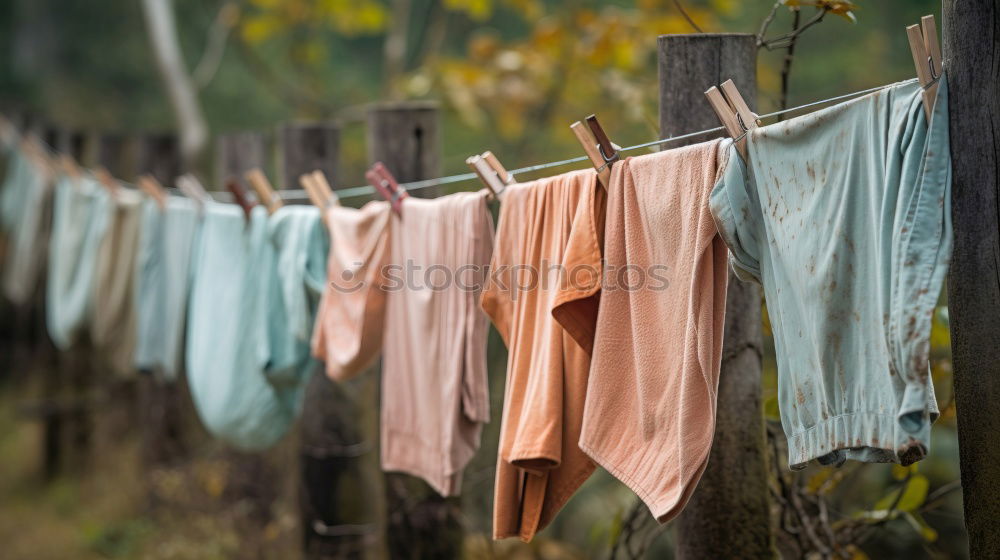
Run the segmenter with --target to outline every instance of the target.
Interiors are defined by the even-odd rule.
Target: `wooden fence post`
[[[216,188],[221,189],[228,178],[235,178],[242,182],[247,171],[254,168],[260,168],[266,171],[268,160],[268,138],[263,133],[253,132],[234,132],[220,135],[216,144]]]
[[[1000,127],[1000,78],[996,70],[1000,60],[1000,10],[995,2],[963,2],[948,0],[943,3],[943,48],[948,87],[952,168],[952,213],[954,233],[954,247],[948,286],[955,400],[956,404],[965,523],[968,530],[970,558],[994,558],[1000,549],[1000,533],[994,529],[1000,506],[1000,448],[997,444],[1000,422],[994,404],[1000,396],[1000,294],[1000,144],[996,132]]]
[[[94,404],[89,346],[88,340],[80,340],[71,348],[57,356],[58,377],[63,380],[72,396],[66,420],[69,427],[68,441],[70,456],[66,462],[79,468],[86,465],[90,460],[90,446],[93,436],[93,420],[90,412]],[[58,142],[59,152],[72,156],[80,164],[86,166],[93,164],[98,136],[78,130],[64,130]]]
[[[304,553],[306,559],[347,558],[360,558],[371,552],[376,541],[376,524],[371,522],[372,489],[369,485],[372,473],[365,473],[362,465],[366,455],[371,454],[371,445],[360,435],[357,417],[363,413],[357,394],[357,386],[367,382],[362,378],[336,384],[327,377],[320,367],[312,373],[305,393],[300,436],[299,501]],[[299,176],[320,169],[334,187],[338,173],[339,127],[329,123],[290,123],[279,127],[279,164],[280,188],[300,190]]]
[[[439,176],[441,172],[441,144],[439,107],[437,103],[426,101],[378,104],[372,107],[367,116],[368,157],[370,162],[381,161],[399,182],[422,180]],[[421,197],[431,197],[439,195],[439,188],[434,187],[412,191],[411,195]]]
[[[769,558],[775,556],[769,510],[766,442],[761,402],[761,297],[758,285],[739,281],[730,271],[726,308],[725,335],[718,395],[716,431],[708,464],[697,489],[677,522],[677,557],[683,559],[718,558]],[[703,94],[707,89],[731,78],[749,105],[754,107],[756,94],[756,53],[755,36],[747,34],[662,35],[658,42],[660,97],[660,133],[663,138],[719,126],[719,121]],[[707,136],[671,144],[667,148],[708,140]]]
[[[389,473],[385,475],[386,509],[386,531],[389,556],[393,558],[460,558],[463,533],[459,520],[460,502],[457,498],[443,498],[420,479],[405,474]],[[399,182],[406,182],[431,178],[440,175],[441,155],[440,115],[438,105],[432,102],[383,103],[372,107],[367,115],[369,162],[382,161]],[[409,192],[412,196],[431,197],[440,194],[440,189],[432,187]],[[368,424],[374,438],[378,439],[377,418]],[[376,405],[373,409],[377,415],[379,409]]]

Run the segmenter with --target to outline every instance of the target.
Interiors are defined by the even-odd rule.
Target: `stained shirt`
[[[824,464],[838,464],[847,459],[908,464],[923,458],[929,449],[930,426],[938,414],[928,361],[931,318],[945,276],[952,240],[950,217],[950,170],[946,84],[942,77],[935,109],[928,124],[921,102],[921,87],[915,83],[902,83],[850,101],[780,123],[752,130],[748,136],[748,163],[732,152],[726,172],[711,194],[711,211],[731,252],[738,275],[762,283],[775,341],[778,370],[778,400],[792,469],[804,468],[812,458]]]

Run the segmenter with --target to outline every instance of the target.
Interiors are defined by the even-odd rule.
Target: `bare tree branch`
[[[235,1],[229,0],[223,4],[209,29],[205,50],[202,55],[192,74],[192,79],[199,90],[207,86],[215,76],[220,65],[227,43],[228,38],[239,17],[239,7]]]
[[[185,158],[192,158],[204,149],[208,139],[208,128],[198,98],[196,89],[186,69],[180,48],[173,8],[172,0],[143,0],[142,5],[148,33],[155,59],[178,122],[181,150]]]
[[[692,27],[697,33],[705,33],[694,21],[687,12],[685,8],[681,4],[680,0],[673,0],[674,5],[684,18]]]

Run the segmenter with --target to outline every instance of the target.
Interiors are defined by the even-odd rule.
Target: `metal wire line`
[[[757,116],[763,119],[798,111],[820,105],[842,100],[917,81],[913,78],[900,82],[882,85],[809,103]],[[478,179],[478,175],[469,172],[436,178],[399,184],[409,191]],[[676,141],[722,131],[724,127],[721,126],[620,148],[618,152],[627,152],[661,145]],[[576,157],[518,168],[508,171],[512,175],[527,173],[588,161],[588,156]],[[347,198],[373,195],[377,191],[370,185],[356,186],[333,190],[339,198]],[[288,198],[303,198],[307,195],[303,189],[283,189],[277,191],[279,195]],[[55,153],[55,148],[46,145],[50,152]],[[210,194],[230,194],[210,191]]]
[[[915,78],[901,82],[884,85],[808,103],[758,116],[758,118],[763,119],[801,110],[816,106],[866,94],[915,81]],[[470,172],[437,178],[399,184],[408,190],[415,190],[476,179],[479,177],[475,174]],[[724,126],[698,131],[621,148],[620,152],[634,151],[724,130]],[[509,173],[513,175],[521,174],[588,161],[588,156],[580,156],[561,160],[538,164],[510,170]],[[375,189],[369,185],[334,190],[338,197],[344,198],[375,194]],[[301,190],[280,191],[287,196],[304,196],[305,192]]]

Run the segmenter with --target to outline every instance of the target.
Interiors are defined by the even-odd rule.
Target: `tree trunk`
[[[953,177],[952,188],[952,209],[954,244],[948,289],[961,472],[964,500],[965,523],[968,531],[971,558],[993,558],[1000,549],[1000,534],[994,526],[1000,513],[1000,448],[997,444],[1000,420],[994,409],[1000,394],[1000,210],[1000,88],[1000,9],[996,2],[947,0],[943,5],[944,26],[943,45],[949,92],[950,134]]]
[[[194,158],[205,146],[208,140],[208,128],[200,105],[196,88],[186,68],[180,47],[172,0],[143,0],[142,5],[151,46],[172,107],[176,116],[181,138],[181,152],[188,161]]]
[[[730,271],[715,435],[708,464],[698,487],[684,511],[677,520],[677,557],[683,559],[720,558],[767,558],[775,556],[769,512],[765,434],[761,402],[761,297],[758,285],[739,281]],[[718,119],[705,98],[704,91],[731,77],[751,108],[755,103],[756,86],[755,71],[756,52],[754,35],[746,34],[663,35],[659,40],[660,110],[661,138],[719,126]],[[707,136],[688,140],[687,144],[708,140]],[[666,147],[673,148],[683,144],[673,143]]]

